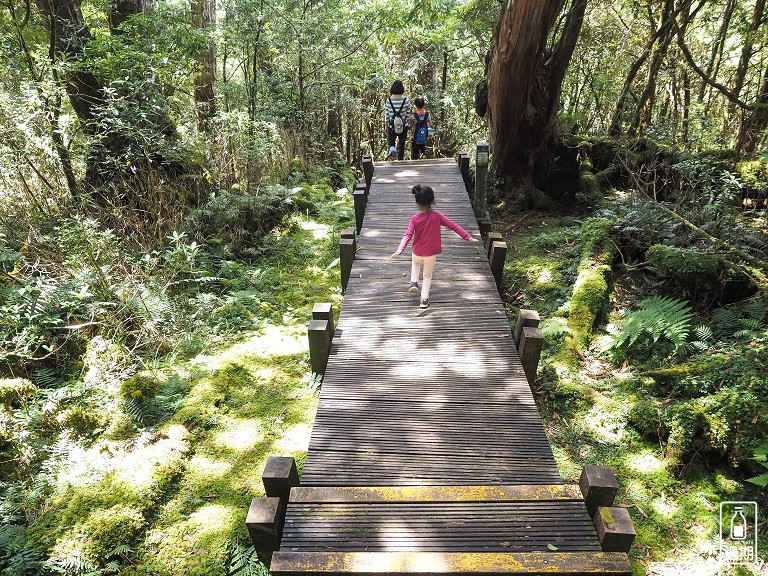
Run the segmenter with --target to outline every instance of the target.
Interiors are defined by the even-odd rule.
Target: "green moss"
[[[95,560],[101,562],[114,555],[114,550],[120,545],[132,547],[145,528],[146,522],[141,511],[136,508],[121,504],[117,504],[111,508],[94,511],[83,524],[81,529],[85,536],[85,547],[89,554]]]
[[[751,188],[758,189],[765,189],[768,185],[768,163],[761,159],[745,161],[736,163],[736,169],[745,185]]]
[[[608,279],[611,269],[606,265],[602,265],[582,271],[574,287],[568,319],[568,324],[574,338],[579,345],[583,345],[588,340],[597,321],[604,314],[609,292],[609,284]]]
[[[715,254],[707,254],[692,250],[656,244],[650,247],[646,254],[647,261],[662,275],[686,279],[705,274],[710,275],[719,274],[723,266],[721,258]]]
[[[610,264],[616,252],[616,246],[611,236],[613,225],[613,221],[603,218],[590,218],[585,220],[581,227],[582,247],[582,257],[580,265],[580,270],[586,269],[595,265],[606,265]]]
[[[126,399],[148,400],[155,397],[159,391],[162,385],[159,379],[152,376],[144,374],[137,374],[123,381],[121,388],[121,395]]]
[[[30,380],[19,378],[11,379],[0,379],[0,405],[12,406],[16,405],[33,397],[37,394],[38,389]]]
[[[93,433],[95,430],[103,428],[106,423],[105,414],[97,412],[95,408],[88,407],[80,404],[76,404],[68,408],[58,416],[58,420],[61,425],[66,428],[71,430],[80,436],[87,436]]]

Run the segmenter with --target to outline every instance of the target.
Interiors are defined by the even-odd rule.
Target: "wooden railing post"
[[[600,506],[597,510],[593,519],[601,547],[604,552],[629,552],[635,538],[636,534],[631,518],[627,509],[619,507],[604,507]]]
[[[523,327],[518,353],[529,384],[531,386],[535,382],[538,365],[543,344],[543,336],[540,328]]]
[[[325,302],[323,303],[315,303],[313,307],[312,316],[314,320],[326,320],[328,323],[328,327],[329,339],[332,339],[334,331],[333,311],[331,303]]]
[[[486,256],[490,260],[491,256],[492,246],[494,241],[502,241],[502,234],[498,232],[489,232],[487,236]]]
[[[487,211],[487,177],[489,157],[489,146],[487,142],[482,141],[477,143],[476,148],[475,177],[474,212],[477,219],[485,218]]]
[[[285,505],[279,497],[267,497],[265,498],[252,498],[246,519],[246,525],[253,545],[260,561],[267,566],[271,563],[272,554],[279,548],[285,511]]]
[[[514,330],[514,338],[515,346],[519,348],[522,332],[524,327],[531,327],[535,328],[539,326],[540,318],[537,311],[525,309],[520,309]]]
[[[312,372],[318,374],[323,374],[327,364],[331,343],[328,324],[328,320],[311,320],[308,327],[308,335],[310,358]]]
[[[367,200],[366,188],[364,183],[358,183],[355,188],[353,195],[356,226],[356,231],[359,233],[362,227]]]
[[[262,480],[267,498],[252,498],[246,520],[246,525],[253,545],[261,562],[267,566],[271,563],[272,554],[279,548],[285,518],[285,514],[291,488],[299,485],[299,479],[294,457],[287,457],[269,456],[262,475]]]
[[[498,290],[502,289],[503,270],[507,253],[507,246],[505,242],[497,241],[493,241],[491,244],[490,259],[491,268]]]
[[[579,481],[579,485],[587,510],[592,518],[599,506],[610,507],[613,505],[618,489],[618,484],[614,472],[610,466],[591,465],[585,465],[582,470]]]
[[[262,474],[262,480],[267,497],[279,497],[287,503],[289,497],[291,488],[299,485],[299,477],[294,457],[287,456],[274,456],[270,455],[268,459]]]
[[[352,265],[355,258],[356,246],[356,235],[354,227],[342,230],[339,246],[340,254],[341,287],[344,294],[345,293],[351,272]]]
[[[636,535],[632,521],[627,508],[612,507],[618,490],[618,482],[610,466],[587,465],[583,468],[579,481],[579,486],[588,512],[593,520],[601,547],[604,552],[629,552]]]
[[[373,156],[368,154],[362,156],[362,164],[364,175],[366,187],[366,197],[368,195],[372,181],[374,169]]]

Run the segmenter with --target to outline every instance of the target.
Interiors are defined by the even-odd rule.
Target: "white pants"
[[[412,254],[412,261],[411,282],[418,282],[419,278],[421,265],[423,264],[423,280],[421,290],[421,298],[424,299],[429,297],[433,271],[436,261],[437,256],[436,255],[424,257]]]

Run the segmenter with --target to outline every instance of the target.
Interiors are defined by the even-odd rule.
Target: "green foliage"
[[[661,341],[667,341],[674,344],[674,354],[681,354],[689,349],[688,340],[692,327],[693,312],[687,302],[667,297],[651,297],[638,302],[639,309],[626,315],[619,331],[614,337],[611,345],[613,349],[620,353],[626,354],[631,352],[634,347],[642,343],[647,346],[652,347]]]
[[[646,256],[649,264],[655,268],[661,275],[677,277],[683,279],[690,279],[700,275],[714,276],[720,273],[722,269],[722,262],[719,255],[711,253],[703,253],[695,250],[655,244],[648,249]]]
[[[768,469],[768,442],[763,442],[754,449],[753,456],[753,460],[757,462],[764,468]],[[747,480],[765,489],[768,489],[768,472],[749,478]]]
[[[253,256],[255,249],[268,233],[281,223],[285,217],[293,211],[295,192],[279,185],[265,187],[254,193],[243,193],[238,190],[222,190],[212,195],[203,206],[190,212],[186,226],[192,230],[199,241],[214,239],[215,244],[214,248],[220,248],[224,256]]]
[[[765,319],[768,314],[768,301],[760,300],[754,300],[744,304],[718,308],[712,311],[713,333],[718,339],[747,338],[755,332],[766,329]]]

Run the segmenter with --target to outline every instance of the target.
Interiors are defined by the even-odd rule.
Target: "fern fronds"
[[[746,479],[750,482],[759,486],[763,488],[768,488],[768,473],[764,473],[754,477]]]
[[[640,309],[627,315],[620,333],[614,337],[613,347],[620,349],[630,349],[641,337],[649,337],[654,344],[663,338],[673,343],[675,347],[675,354],[689,349],[688,339],[691,329],[691,322],[693,318],[693,312],[687,302],[673,298],[661,297],[653,297],[641,301],[638,305]]]

